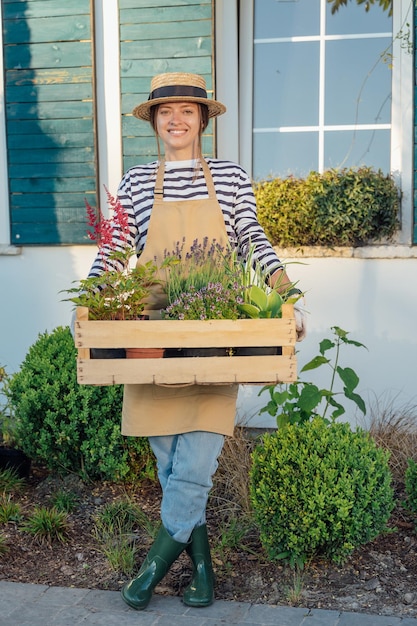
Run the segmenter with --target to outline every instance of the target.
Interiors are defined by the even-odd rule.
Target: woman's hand
[[[307,312],[305,306],[305,301],[303,296],[294,303],[294,312],[296,324],[297,340],[299,342],[303,340],[306,336],[307,332],[307,326],[306,322],[307,318]]]

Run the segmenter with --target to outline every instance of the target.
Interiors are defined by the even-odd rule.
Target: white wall
[[[309,331],[307,339],[298,345],[298,361],[301,366],[318,353],[319,342],[326,337],[332,337],[330,327],[338,326],[349,332],[350,337],[365,344],[369,350],[349,347],[341,352],[341,365],[352,367],[357,373],[360,380],[358,391],[365,399],[377,397],[383,402],[393,402],[400,406],[416,402],[417,352],[417,335],[415,328],[417,293],[412,287],[417,273],[417,258],[370,259],[333,257],[304,259],[287,267],[292,280],[299,280],[300,285],[307,293],[308,323]],[[17,371],[28,349],[40,333],[53,330],[56,326],[69,324],[72,304],[60,301],[66,296],[60,290],[68,288],[72,282],[86,275],[95,253],[95,247],[24,247],[19,256],[0,256],[0,291],[2,299],[0,310],[0,365],[5,365],[9,373]],[[266,394],[258,400],[258,387],[241,388],[238,411],[239,419],[250,422],[252,426],[275,426],[275,420],[264,415],[262,420],[255,415],[266,399]],[[324,387],[329,387],[328,373],[320,367],[314,380]]]
[[[415,405],[417,418],[417,333],[415,327],[417,304],[417,294],[413,286],[417,270],[417,258],[368,259],[331,257],[327,258],[307,258],[303,260],[304,265],[289,265],[288,270],[292,279],[299,279],[301,288],[307,292],[306,302],[309,313],[307,338],[298,345],[298,369],[319,353],[319,342],[326,337],[332,338],[331,326],[337,326],[349,332],[349,337],[366,345],[368,349],[342,346],[340,366],[351,367],[356,371],[360,380],[357,390],[364,398],[368,405],[375,408],[377,399],[380,407],[386,407],[390,404],[398,408]],[[257,398],[258,388],[243,388],[240,393],[239,416],[254,426],[276,426],[275,420],[264,413],[261,420],[256,411],[269,400],[267,392]],[[328,389],[330,384],[329,372],[322,368],[303,374],[301,379],[315,382],[321,387]],[[364,424],[361,413],[356,411],[353,403],[346,401],[347,417],[350,422]]]

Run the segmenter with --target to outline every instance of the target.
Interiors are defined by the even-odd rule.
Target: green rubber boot
[[[173,562],[175,561],[188,544],[177,542],[171,537],[164,527],[161,527],[155,540],[139,571],[138,576],[124,586],[121,591],[122,598],[129,606],[137,610],[142,610],[146,608],[152,596],[153,591],[155,587],[162,579],[168,571]]]
[[[187,606],[196,607],[203,607],[211,605],[214,599],[214,575],[213,571],[206,524],[195,528],[191,536],[191,543],[185,548],[193,563],[194,569],[192,580],[185,590],[183,596],[183,601]]]

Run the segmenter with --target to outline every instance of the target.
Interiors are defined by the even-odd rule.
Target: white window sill
[[[1,244],[0,242],[0,256],[17,256],[21,254],[22,248],[9,244]]]
[[[338,247],[304,246],[288,248],[282,248],[275,246],[275,249],[279,257],[283,260],[287,258],[311,258],[320,257],[320,258],[331,257],[369,259],[386,259],[417,258],[417,246],[409,246],[401,244],[388,244],[381,245],[358,247]]]

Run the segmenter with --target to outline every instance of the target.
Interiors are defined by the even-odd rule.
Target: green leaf
[[[262,310],[265,310],[267,307],[267,296],[265,292],[260,288],[255,285],[248,289],[248,294],[251,301]]]
[[[364,401],[360,395],[356,393],[345,387],[344,390],[346,397],[354,402],[362,412],[365,416],[366,412],[366,406]]]
[[[324,364],[327,364],[331,361],[323,356],[316,356],[309,362],[301,368],[300,372],[302,372],[312,370],[317,368]]]
[[[319,345],[320,352],[322,355],[327,351],[335,346],[335,343],[329,339],[325,339],[321,341]]]
[[[254,318],[258,318],[259,316],[259,309],[255,306],[251,304],[245,303],[247,304],[242,304],[238,306],[239,310],[249,316],[247,317]]]
[[[281,296],[279,295],[277,291],[273,290],[267,295],[267,308],[271,313],[270,317],[274,318],[278,317],[280,311],[282,306],[283,300]]]
[[[319,404],[322,398],[322,394],[316,385],[310,384],[304,386],[300,394],[298,402],[298,406],[304,411],[311,413],[314,408]]]
[[[354,370],[348,367],[344,368],[337,366],[337,372],[348,390],[353,391],[357,386],[359,382],[359,379],[357,375]]]
[[[344,407],[333,398],[335,397],[329,397],[328,400],[329,405],[330,405],[336,409],[332,413],[332,419],[335,420],[346,412]]]

